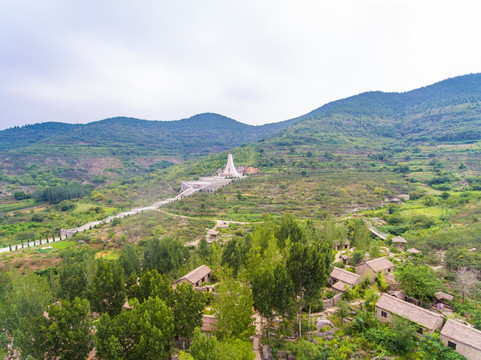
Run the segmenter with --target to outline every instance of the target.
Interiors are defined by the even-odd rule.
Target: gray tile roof
[[[203,279],[206,275],[210,274],[213,271],[208,267],[209,266],[203,265],[199,267],[190,272],[181,278],[179,280],[180,283],[184,279],[189,281],[190,283],[195,284],[199,281]]]
[[[449,294],[447,294],[443,292],[437,292],[435,295],[438,301],[439,300],[443,300],[452,301],[454,300],[454,296]]]
[[[441,336],[445,336],[450,338],[457,342],[470,346],[478,350],[481,350],[481,331],[473,328],[451,319],[448,319],[446,323],[441,331]]]
[[[390,312],[391,313],[407,319],[430,330],[434,329],[439,319],[444,317],[439,314],[425,309],[415,305],[399,299],[393,296],[383,294],[380,298],[376,304],[376,307]]]
[[[394,264],[384,257],[383,257],[368,261],[365,264],[367,265],[376,273],[386,270],[390,268],[394,267]]]
[[[343,282],[347,284],[352,286],[356,284],[360,277],[359,275],[336,267],[335,266],[332,272],[331,272],[330,276],[335,279]]]
[[[400,236],[395,236],[397,237],[392,238],[392,242],[395,243],[407,243],[407,242],[404,238]]]

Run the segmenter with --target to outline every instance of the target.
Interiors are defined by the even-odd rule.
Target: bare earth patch
[[[114,157],[102,157],[104,158],[96,157],[91,157],[86,160],[87,169],[89,174],[100,175],[104,174],[104,170],[107,168],[118,168],[122,167],[122,163],[118,158]]]

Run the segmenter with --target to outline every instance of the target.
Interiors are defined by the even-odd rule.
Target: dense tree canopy
[[[410,264],[398,269],[398,273],[397,275],[400,282],[407,295],[415,298],[421,301],[421,305],[427,300],[434,297],[435,293],[439,291],[440,281],[438,276],[432,269],[425,265],[419,265],[417,266]]]
[[[191,284],[183,283],[176,286],[173,295],[173,312],[175,323],[175,333],[178,338],[191,338],[195,328],[202,327],[202,316],[205,305],[205,300],[202,292],[194,290]]]
[[[145,272],[140,278],[138,284],[134,284],[130,289],[130,297],[135,298],[142,303],[150,297],[158,297],[169,305],[172,301],[172,287],[169,281],[165,276],[161,275],[158,271],[154,269]]]
[[[39,315],[33,318],[28,322],[24,319],[15,334],[14,340],[16,345],[20,350],[23,360],[31,356],[37,359],[84,360],[91,348],[90,340],[91,338],[91,326],[90,309],[88,301],[77,297],[72,301],[63,299],[60,303],[49,306],[46,311],[49,316]]]
[[[97,265],[97,270],[91,287],[88,293],[91,304],[92,310],[99,313],[107,312],[110,316],[119,314],[126,299],[126,294],[125,283],[123,273],[123,268],[118,263],[110,262],[100,259]]]
[[[254,329],[252,323],[252,310],[253,304],[252,293],[250,287],[230,277],[224,277],[216,288],[217,293],[213,306],[214,314],[218,320],[217,325],[217,331],[219,338],[232,337],[237,337],[242,339],[246,339],[253,334]]]
[[[95,263],[92,251],[87,249],[81,249],[79,250],[68,250],[63,255],[63,260],[59,268],[60,297],[64,298],[73,299],[76,297],[86,297],[88,289],[95,274]]]
[[[120,359],[139,360],[143,359],[148,360],[165,359],[169,358],[174,338],[174,317],[171,309],[162,300],[157,297],[150,297],[141,304],[134,300],[131,304],[132,308],[122,312],[118,315],[112,318],[106,313],[102,316],[97,324],[97,332],[95,336],[95,343],[99,359]]]
[[[144,252],[144,266],[148,269],[155,269],[161,274],[169,274],[179,269],[186,261],[189,258],[190,254],[187,248],[178,240],[170,237],[167,237],[160,240],[156,238],[151,238],[147,243]]]

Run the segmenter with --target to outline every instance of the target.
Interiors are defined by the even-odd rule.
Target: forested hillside
[[[0,181],[9,184],[25,186],[27,191],[32,191],[34,186],[50,183],[75,180],[100,186],[118,180],[123,180],[206,154],[223,151],[242,145],[261,141],[260,146],[269,151],[277,149],[284,151],[293,147],[315,147],[315,151],[343,152],[347,154],[366,153],[392,147],[410,145],[471,142],[481,139],[481,74],[473,74],[445,80],[429,86],[404,93],[369,92],[329,103],[301,117],[277,123],[260,126],[250,126],[220,115],[208,113],[177,121],[148,121],[131,118],[113,118],[82,125],[76,124],[46,123],[8,129],[0,132]],[[11,194],[6,187],[3,192]]]
[[[257,141],[275,133],[298,120],[293,120],[259,126],[247,125],[217,114],[206,113],[197,115],[187,119],[176,121],[149,121],[131,118],[117,117],[83,125],[77,124],[49,123],[30,125],[0,131],[0,194],[12,196],[15,189],[30,192],[37,190],[43,191],[46,186],[64,185],[68,181],[86,182],[98,186],[151,172],[191,159],[211,153],[221,152],[237,146]]]
[[[247,125],[221,115],[210,113],[203,113],[187,119],[175,121],[150,121],[124,117],[117,117],[90,123],[84,125],[78,124],[49,123],[30,125],[8,129],[0,132],[0,150],[15,150],[21,153],[34,153],[38,151],[45,154],[53,154],[57,151],[65,148],[71,151],[85,152],[92,155],[121,154],[129,155],[134,154],[141,155],[152,154],[190,158],[206,153],[222,151],[239,145],[256,141],[290,125],[295,121],[290,121],[257,126]]]
[[[373,148],[380,147],[387,142],[399,141],[412,144],[447,142],[463,142],[481,139],[481,74],[472,74],[448,79],[432,85],[404,93],[369,92],[332,102],[296,119],[299,123],[284,131],[282,135],[274,138],[272,142],[279,145],[292,145],[310,143],[315,143],[326,147],[353,146]]]

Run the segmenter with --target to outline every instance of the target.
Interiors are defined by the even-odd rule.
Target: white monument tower
[[[228,157],[227,164],[224,170],[219,174],[220,176],[229,177],[241,177],[241,176],[237,171],[234,165],[233,158],[232,154],[229,151]]]

